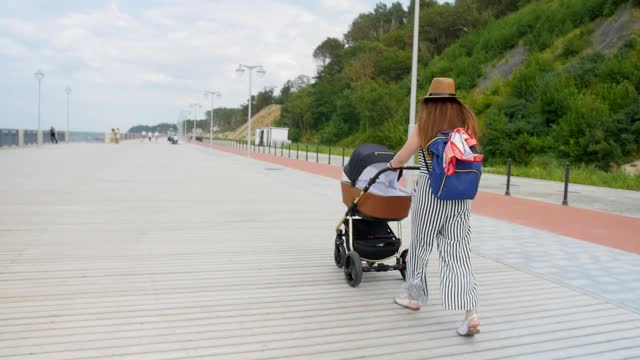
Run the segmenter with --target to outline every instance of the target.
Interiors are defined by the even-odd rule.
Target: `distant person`
[[[144,131],[142,131],[141,135],[142,135],[141,140],[143,143],[146,138],[146,132]]]
[[[115,140],[116,144],[119,144],[120,138],[120,129],[118,128],[116,128],[115,133]]]
[[[420,163],[420,174],[412,197],[412,240],[408,251],[406,279],[403,293],[395,298],[395,303],[415,311],[426,305],[430,292],[427,287],[427,268],[429,256],[436,243],[440,266],[440,295],[443,307],[448,310],[465,311],[464,319],[457,328],[457,333],[462,336],[472,336],[479,332],[480,320],[477,312],[478,306],[478,287],[472,267],[470,254],[471,228],[470,224],[471,208],[471,200],[440,200],[432,194],[429,170],[433,166],[443,166],[431,162],[431,156],[426,150],[427,146],[440,132],[459,128],[463,128],[472,136],[478,136],[478,120],[474,113],[461,103],[456,96],[454,80],[449,78],[434,78],[431,83],[428,95],[423,98],[418,112],[417,125],[402,148],[389,163],[389,167],[393,169],[401,167],[417,153]]]
[[[50,142],[53,143],[58,144],[58,141],[56,135],[56,131],[54,127],[52,126],[49,131],[50,137]]]
[[[149,133],[147,134],[149,142],[151,142],[153,135],[154,134],[150,131],[151,132],[147,132]]]
[[[115,133],[115,129],[113,127],[111,130],[110,139],[110,143],[115,143],[116,137]]]
[[[157,130],[154,134],[154,135],[155,140],[156,144],[159,138],[160,134]]]

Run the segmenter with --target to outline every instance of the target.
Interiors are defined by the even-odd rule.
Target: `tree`
[[[383,3],[378,3],[372,12],[360,14],[352,23],[350,29],[344,36],[345,42],[350,45],[360,41],[373,40],[378,40],[384,35],[398,28],[406,23],[407,19],[407,13],[399,2],[395,2],[389,7]]]
[[[468,33],[481,26],[486,22],[486,18],[479,15],[471,0],[466,0],[462,1],[457,1],[455,5],[447,3],[420,12],[420,37],[422,42],[426,42],[428,51],[433,52],[429,55],[439,54],[456,40],[460,37]]]
[[[277,97],[276,102],[279,104],[283,104],[287,103],[289,99],[293,92],[293,84],[291,80],[287,80],[283,85],[278,96]]]
[[[274,87],[265,87],[264,89],[256,94],[255,101],[255,109],[252,109],[254,114],[258,113],[261,110],[270,105],[275,103],[276,99],[274,95]]]
[[[355,55],[348,60],[350,60],[347,65],[345,65],[343,73],[354,83],[373,78],[375,74],[375,66],[379,57],[383,55],[386,49],[378,42],[367,41],[365,42],[361,42],[353,46],[349,50]]]
[[[301,74],[292,80],[287,80],[284,84],[280,90],[280,94],[276,97],[275,96],[274,102],[280,104],[286,104],[294,93],[307,86],[311,83],[311,79],[308,75]]]
[[[344,47],[341,41],[335,38],[328,37],[314,50],[313,55],[313,59],[321,63],[322,67],[326,65],[328,61],[331,61],[337,57],[339,53]]]
[[[405,98],[397,85],[391,86],[375,80],[366,80],[356,85],[353,92],[352,99],[360,121],[360,131],[364,132],[368,132],[373,128],[377,128],[393,118],[401,103]]]
[[[290,127],[290,137],[292,141],[299,141],[302,135],[309,132],[311,128],[311,99],[313,90],[312,87],[306,87],[291,95],[291,96],[287,103],[283,105],[280,119],[277,122],[278,126]]]
[[[389,31],[393,31],[402,26],[405,25],[408,19],[408,15],[407,11],[403,8],[401,3],[395,2],[389,7],[388,12],[389,27]]]
[[[375,24],[375,16],[369,12],[365,14],[361,14],[353,21],[349,30],[344,36],[345,42],[349,45],[362,41],[375,39],[377,34]]]
[[[163,123],[156,125],[152,126],[144,125],[137,125],[130,128],[127,132],[130,133],[141,133],[142,131],[149,132],[157,132],[161,133],[176,132],[178,127],[175,124]]]
[[[511,12],[515,11],[519,8],[530,2],[530,0],[474,0],[475,5],[477,9],[480,13],[489,15],[496,18],[501,17]]]
[[[292,80],[293,90],[293,91],[297,91],[310,84],[311,84],[312,80],[308,75],[301,74]]]

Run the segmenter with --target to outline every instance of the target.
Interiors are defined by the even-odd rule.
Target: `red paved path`
[[[564,206],[539,201],[484,192],[480,192],[473,203],[473,211],[477,214],[548,231],[566,236],[607,246],[638,254],[640,254],[640,219],[597,211]],[[252,158],[340,180],[342,176],[342,169],[338,166],[323,164],[259,153],[253,153]],[[213,145],[216,150],[242,155],[247,155],[245,150]],[[196,144],[200,146],[211,147],[207,144]]]

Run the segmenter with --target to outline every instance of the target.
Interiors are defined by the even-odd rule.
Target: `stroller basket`
[[[362,219],[352,219],[352,229],[349,228],[349,221],[345,220],[344,224],[347,231],[352,232],[353,236],[353,247],[363,260],[378,261],[392,257],[397,253],[401,245],[401,241],[399,240],[385,221],[381,221]]]

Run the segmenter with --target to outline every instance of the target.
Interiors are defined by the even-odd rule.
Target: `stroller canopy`
[[[378,163],[387,163],[392,160],[395,154],[385,146],[376,144],[364,144],[357,147],[352,154],[348,162],[344,168],[344,173],[347,177],[353,186],[355,186],[358,179],[364,170],[370,165]]]

